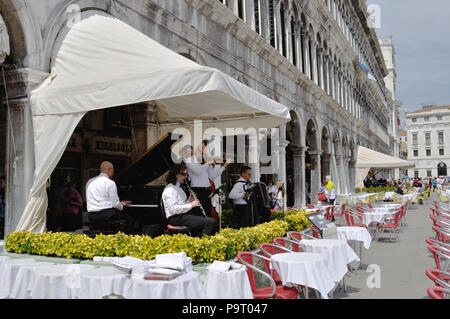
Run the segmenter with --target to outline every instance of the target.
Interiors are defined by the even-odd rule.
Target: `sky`
[[[424,105],[450,105],[450,0],[367,0],[368,5],[377,4],[380,8],[380,27],[376,30],[379,37],[388,37],[392,35],[396,49],[397,93],[397,100],[403,101],[403,108],[412,111],[419,109]]]

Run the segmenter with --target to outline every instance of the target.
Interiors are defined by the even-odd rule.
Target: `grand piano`
[[[171,154],[171,146],[176,143],[180,136],[169,133],[163,137],[154,145],[144,153],[141,157],[125,170],[118,174],[115,180],[118,189],[118,193],[121,200],[131,201],[132,205],[126,208],[126,212],[134,218],[139,224],[140,232],[144,226],[155,225],[162,225],[162,215],[159,206],[160,201],[165,185],[165,180],[161,180],[174,164]]]

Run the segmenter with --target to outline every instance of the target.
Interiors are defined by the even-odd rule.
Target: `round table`
[[[10,257],[4,256],[0,256],[0,268],[2,264],[7,261],[11,259]]]
[[[253,299],[253,295],[249,279],[247,274],[246,267],[241,269],[232,270],[221,272],[210,270],[208,272],[206,282],[206,299]]]
[[[272,265],[279,275],[284,286],[300,285],[314,289],[320,292],[324,299],[329,299],[328,295],[336,286],[336,282],[333,277],[334,272],[326,256],[322,254],[303,252],[305,253],[286,253],[273,255],[271,258]]]
[[[35,263],[35,259],[25,258],[23,259],[14,259],[6,261],[1,265],[0,270],[0,279],[1,283],[0,288],[0,299],[4,299],[9,297],[17,275],[21,265],[29,264],[31,263]]]
[[[356,254],[351,248],[346,241],[342,240],[328,239],[323,239],[319,240],[302,240],[300,243],[304,251],[305,252],[316,253],[325,255],[328,259],[333,270],[332,274],[335,282],[340,282],[348,271],[348,265],[356,261],[360,261],[359,257]]]
[[[132,276],[125,284],[122,296],[127,299],[205,299],[204,287],[202,285],[198,274],[194,272],[190,272],[169,281],[146,280],[140,276]]]
[[[31,299],[31,289],[33,285],[35,276],[35,272],[38,268],[49,267],[54,265],[53,263],[45,262],[37,262],[33,263],[20,265],[15,281],[10,294],[10,298],[17,299]]]
[[[81,289],[77,289],[76,297],[80,299],[100,299],[114,294],[122,297],[124,284],[129,280],[130,276],[113,267],[105,267],[101,267],[89,270],[81,274]]]
[[[77,290],[81,289],[81,275],[82,273],[95,268],[95,266],[82,264],[67,264],[65,265],[58,265],[36,269],[34,282],[31,291],[31,295],[32,299],[75,299]]]

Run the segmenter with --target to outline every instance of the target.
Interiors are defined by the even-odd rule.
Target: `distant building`
[[[409,177],[425,177],[448,176],[448,172],[447,167],[450,163],[450,105],[445,106],[426,106],[421,109],[406,114],[406,121],[409,161],[416,163],[416,168],[409,170]]]

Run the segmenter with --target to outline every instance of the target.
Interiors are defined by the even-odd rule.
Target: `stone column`
[[[322,154],[321,159],[321,180],[324,180],[327,175],[330,175],[331,177],[331,165],[330,167],[331,161],[331,155],[329,154]]]
[[[303,32],[304,33],[306,34],[303,37],[303,54],[305,62],[305,67],[306,75],[311,79],[310,57],[309,52],[309,40],[308,31],[307,33],[304,29]]]
[[[282,44],[281,23],[280,4],[279,2],[274,2],[274,8],[275,28],[276,48],[278,50],[281,55],[283,55]]]
[[[344,160],[342,155],[336,155],[336,160],[339,173],[340,176],[341,190],[342,193],[347,193],[348,191],[348,187],[345,176],[344,165]]]
[[[301,32],[301,28],[299,23],[297,21],[295,24],[295,44],[292,44],[296,46],[297,62],[297,67],[301,70],[302,70],[303,64],[302,60],[301,43],[300,44],[301,38],[300,34]]]
[[[356,170],[356,161],[350,158],[349,165],[349,169],[350,187],[350,192],[353,193],[355,189],[356,185],[355,186]]]
[[[291,147],[293,152],[294,170],[294,175],[293,179],[295,192],[295,206],[300,207],[306,207],[306,195],[305,166],[305,155],[306,147]]]
[[[314,41],[314,36],[311,41],[311,62],[313,67],[312,69],[314,81],[317,84],[315,85],[319,85],[318,77],[317,60],[317,46],[315,42]]]
[[[30,92],[39,85],[47,78],[49,74],[30,69],[20,69],[18,70],[8,71],[5,76],[9,99],[10,115],[7,115],[6,151],[6,164],[5,171],[6,175],[5,206],[5,236],[9,233],[15,230],[24,210],[33,182],[35,165],[34,150],[34,139],[30,101],[29,100]]]
[[[254,135],[255,134],[250,134],[249,137],[249,151],[248,149],[249,157],[249,165],[252,169],[252,182],[259,182],[261,174],[260,173],[260,159],[259,161],[260,147],[259,138],[258,134]]]
[[[250,28],[256,32],[255,13],[255,9],[254,4],[255,4],[253,0],[246,0],[245,3],[245,20],[247,24]]]
[[[320,87],[324,90],[325,89],[324,82],[324,64],[323,53],[323,49],[324,48],[320,47],[318,49],[317,47],[318,59],[317,63],[318,65],[318,79],[320,83]]]
[[[311,191],[310,198],[311,196],[311,201],[313,204],[318,202],[318,191],[320,188],[322,183],[321,176],[321,156],[322,152],[320,151],[309,151],[309,154],[311,158]]]

